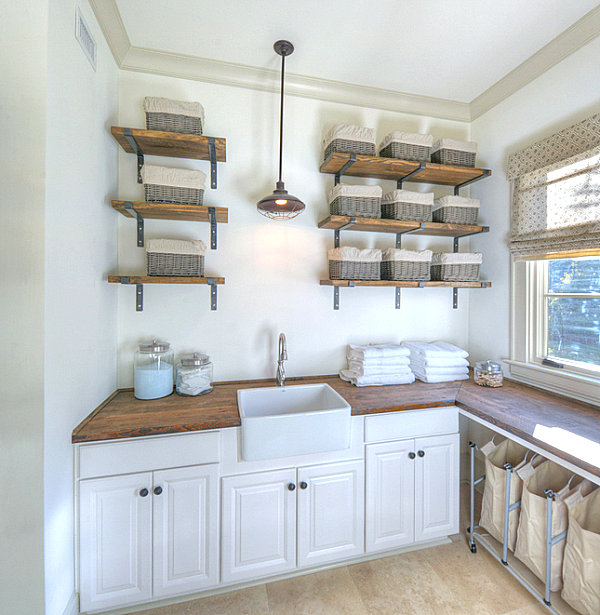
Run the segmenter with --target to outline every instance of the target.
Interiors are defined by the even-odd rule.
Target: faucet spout
[[[276,379],[278,386],[284,386],[286,377],[284,365],[284,361],[288,359],[287,352],[287,347],[285,335],[281,332],[279,336],[278,351],[278,359],[277,364]]]

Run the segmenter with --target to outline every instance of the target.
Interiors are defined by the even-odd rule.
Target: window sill
[[[509,365],[510,375],[514,380],[535,386],[579,400],[600,406],[600,379],[562,371],[562,370],[514,360],[506,359],[503,361]]]

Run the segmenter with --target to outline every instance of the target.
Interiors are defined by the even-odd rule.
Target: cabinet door
[[[151,550],[152,536],[152,473],[142,473],[130,475],[80,481],[80,607],[82,611],[105,609],[137,602],[151,598],[152,590],[151,574],[152,556]]]
[[[417,455],[415,462],[415,513],[416,517],[415,528],[415,541],[422,541],[450,535],[458,532],[459,516],[459,434],[446,435],[415,439],[415,448]]]
[[[414,483],[415,461],[408,456],[415,452],[414,440],[408,440],[368,445],[366,451],[366,551],[371,552],[395,548],[414,542]]]
[[[298,566],[309,566],[358,555],[364,553],[364,466],[360,461],[298,468]]]
[[[259,577],[292,570],[296,562],[296,469],[283,470],[228,477],[222,480],[222,581],[226,583]],[[294,490],[290,490],[290,485],[294,485]]]
[[[217,464],[160,471],[154,472],[153,505],[154,566],[153,579],[154,596],[159,597],[196,591],[218,584],[218,468]]]

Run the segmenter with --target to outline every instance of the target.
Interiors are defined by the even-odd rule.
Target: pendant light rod
[[[285,55],[283,52],[282,54],[281,84],[280,91],[280,128],[279,151],[279,182],[283,181],[282,180],[282,167],[283,145],[283,128],[284,106],[284,84],[285,62]]]

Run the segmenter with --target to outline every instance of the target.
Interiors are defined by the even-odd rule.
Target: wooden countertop
[[[327,382],[351,404],[353,416],[455,404],[474,416],[521,438],[595,475],[600,477],[600,408],[506,379],[502,388],[489,388],[476,386],[472,380],[435,384],[428,384],[418,381],[409,385],[402,385],[359,388],[341,380],[337,375],[300,378],[287,378],[287,382],[296,384]],[[174,394],[158,400],[144,401],[135,399],[131,389],[118,390],[77,426],[72,433],[72,442],[77,443],[162,434],[167,434],[240,426],[236,393],[238,389],[275,385],[274,379],[218,383],[210,394],[197,397],[182,397]]]

